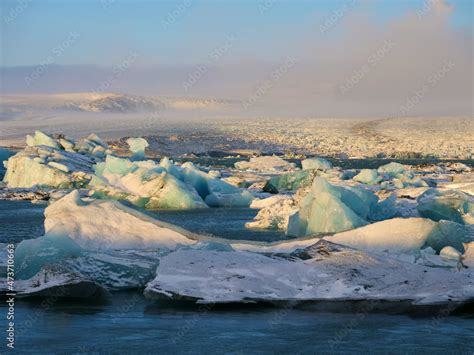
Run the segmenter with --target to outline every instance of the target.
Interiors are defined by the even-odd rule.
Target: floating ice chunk
[[[74,241],[66,235],[58,235],[56,234],[32,239],[24,240],[17,245],[15,252],[15,265],[16,271],[15,276],[20,279],[26,280],[32,277],[41,270],[42,267],[50,263],[56,263],[66,258],[80,256],[82,252],[81,247]]]
[[[332,163],[327,160],[323,158],[310,158],[302,161],[301,162],[303,170],[315,169],[318,170],[326,171],[331,169],[332,167]]]
[[[450,260],[458,262],[461,260],[462,256],[461,252],[454,248],[449,246],[446,247],[445,247],[440,251],[440,255],[443,259]]]
[[[163,168],[169,173],[181,180],[184,180],[182,169],[173,164],[173,162],[167,157],[163,157],[158,165],[162,167]]]
[[[145,150],[149,145],[147,141],[143,138],[130,138],[126,141],[129,146],[130,151],[132,152],[132,160],[138,161],[139,160],[143,160],[145,157]]]
[[[7,170],[4,179],[7,186],[11,188],[18,187],[26,188],[33,187],[45,187],[60,188],[83,187],[89,182],[94,160],[77,153],[64,151],[44,146],[34,146],[25,148],[24,150],[9,158],[6,164]]]
[[[63,149],[67,151],[74,152],[75,144],[75,142],[69,139],[65,138],[59,138],[58,140]]]
[[[145,296],[152,299],[184,299],[201,303],[210,303],[280,301],[303,302],[308,301],[375,300],[384,302],[375,302],[377,307],[397,305],[408,308],[431,304],[456,306],[471,301],[474,294],[472,278],[469,273],[453,272],[449,269],[431,268],[416,264],[404,262],[387,256],[380,257],[322,240],[314,245],[287,255],[281,255],[277,258],[254,253],[196,250],[179,250],[163,257],[158,266],[155,279],[148,284],[145,290]]]
[[[467,243],[464,244],[464,249],[465,251],[462,258],[463,264],[471,268],[474,268],[474,241]]]
[[[188,162],[182,165],[180,174],[184,182],[194,187],[198,193],[210,207],[248,207],[254,198],[252,194],[245,190],[240,189],[220,179],[214,178],[197,168],[192,163]]]
[[[400,215],[397,209],[396,202],[397,199],[394,193],[387,198],[380,202],[371,204],[369,212],[368,219],[372,221],[379,221],[395,217]]]
[[[213,207],[248,207],[252,201],[255,197],[249,192],[245,190],[239,192],[233,193],[225,193],[213,192],[207,196],[206,195],[205,201],[208,206]]]
[[[404,172],[404,173],[396,175],[398,179],[402,182],[404,187],[408,186],[419,187],[427,187],[428,183],[421,178],[420,176],[416,176],[413,172],[409,171]]]
[[[210,170],[208,173],[208,175],[212,178],[220,178],[222,177],[220,171],[216,170]]]
[[[279,171],[277,172],[292,170],[297,166],[293,163],[290,163],[277,156],[262,156],[260,157],[256,157],[250,158],[249,162],[245,161],[237,162],[234,164],[237,169],[242,170],[262,171],[267,172],[272,172]]]
[[[446,246],[450,246],[462,252],[464,251],[464,243],[469,243],[472,239],[469,232],[466,226],[450,221],[441,220],[437,224],[436,228],[430,236],[427,242],[430,246],[438,252]]]
[[[51,161],[47,163],[48,165],[66,173],[70,172],[69,171],[69,168],[64,164],[59,163],[57,162]]]
[[[386,220],[348,231],[325,237],[328,240],[332,242],[345,245],[366,251],[373,252],[410,253],[416,253],[426,245],[438,252],[447,246],[462,249],[463,242],[470,240],[466,234],[466,230],[461,226],[454,223],[447,224],[435,222],[429,219],[421,218],[395,218]]]
[[[51,147],[57,149],[61,149],[61,147],[59,143],[53,138],[42,132],[38,130],[36,130],[34,136],[27,135],[26,142],[28,146],[41,146],[39,145]]]
[[[315,170],[302,170],[304,171],[291,172],[276,176],[271,177],[269,181],[265,185],[263,189],[264,191],[272,193],[277,193],[280,191],[295,191],[303,187],[310,186],[312,182],[315,175]]]
[[[386,174],[392,177],[394,177],[399,174],[402,174],[405,170],[404,166],[401,164],[396,162],[392,162],[385,165],[380,166],[377,170],[379,174]]]
[[[417,207],[419,214],[424,217],[438,221],[443,219],[452,221],[463,224],[474,224],[474,196],[458,190],[452,190],[442,191],[434,189],[429,189],[417,198],[419,203]]]
[[[426,243],[426,241],[436,227],[436,223],[428,219],[416,218],[410,218],[406,219],[396,218],[379,222],[359,228],[329,236],[324,238],[332,242],[345,245],[361,250],[373,252],[410,253],[417,253]]]
[[[298,212],[290,216],[288,226],[287,234],[291,236],[305,236],[313,234],[331,233],[353,229],[368,224],[365,220],[358,215],[348,206],[337,197],[327,192],[319,192],[316,198],[309,194],[310,198],[305,198]]]
[[[108,144],[103,140],[96,134],[95,133],[91,133],[87,138],[88,141],[93,143],[94,144],[102,147],[106,149],[108,149]]]
[[[57,264],[46,264],[41,270],[32,277],[26,280],[19,279],[15,281],[15,291],[19,297],[46,297],[50,299],[67,298],[91,298],[97,300],[98,297],[105,296],[107,293],[101,286],[79,273],[73,272],[63,265]],[[0,291],[3,291],[1,285]]]
[[[261,200],[254,201],[250,206],[252,208],[262,208],[252,222],[246,222],[245,227],[249,229],[274,229],[286,231],[288,227],[289,216],[297,211],[293,198],[285,195],[274,195],[274,196]]]
[[[392,217],[397,213],[394,204],[394,197],[390,200],[378,203],[378,197],[370,191],[356,187],[346,187],[331,185],[325,179],[315,176],[310,193],[300,202],[300,211],[290,217],[288,228],[288,235],[295,236],[304,236],[321,233],[336,233],[352,229],[366,225],[369,220],[379,220]]]
[[[144,287],[154,276],[156,268],[159,262],[159,253],[156,251],[139,251],[131,250],[115,251],[109,250],[105,252],[84,251],[81,256],[73,258],[65,259],[62,263],[67,269],[77,273],[93,281],[100,286],[110,290],[136,289]]]
[[[105,173],[124,175],[137,169],[137,165],[136,165],[129,160],[117,157],[111,155],[107,155],[104,166],[100,165],[96,171],[97,176],[101,176]]]
[[[151,197],[149,201],[144,207],[148,209],[185,209],[206,208],[207,206],[205,203],[195,190],[167,172],[162,172],[163,186],[158,192],[151,194]]]
[[[362,169],[359,174],[358,174],[352,179],[358,182],[370,185],[373,185],[378,183],[383,179],[379,175],[376,169]]]
[[[95,150],[95,155],[101,155],[106,153],[109,147],[107,143],[100,138],[95,134],[90,134],[88,137],[75,145],[75,150],[82,154],[92,154]]]
[[[146,215],[112,200],[98,200],[89,202],[81,201],[77,189],[66,196],[52,204],[45,211],[45,236],[49,238],[62,237],[66,236],[72,239],[84,249],[93,250],[126,249],[168,248],[172,249],[181,244],[192,244],[196,241],[191,239],[192,234],[173,226],[156,220]]]

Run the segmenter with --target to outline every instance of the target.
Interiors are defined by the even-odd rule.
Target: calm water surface
[[[436,318],[436,314],[417,317],[402,315],[351,313],[334,313],[288,308],[273,308],[261,306],[243,307],[210,308],[155,302],[144,299],[140,292],[119,292],[103,300],[81,302],[64,301],[45,304],[40,300],[16,300],[16,353],[67,354],[134,354],[138,353],[167,354],[179,353],[196,354],[240,354],[279,353],[298,354],[366,352],[372,353],[449,354],[453,353],[472,354],[474,349],[474,318],[470,315],[442,317]],[[244,230],[242,224],[254,217],[255,212],[248,209],[227,210],[223,209],[197,213],[190,211],[186,213],[169,212],[161,214],[162,219],[198,232],[237,239],[256,238],[254,232]],[[21,201],[0,201],[0,242],[15,241],[40,236],[43,232],[43,206]],[[273,232],[258,234],[259,240],[271,240],[285,237]],[[4,324],[4,305],[2,301],[2,324]],[[6,354],[4,342],[0,351]]]

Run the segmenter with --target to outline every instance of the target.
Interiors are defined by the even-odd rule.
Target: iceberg
[[[48,188],[78,188],[85,187],[91,178],[93,165],[97,160],[93,157],[85,156],[75,152],[69,152],[42,145],[40,146],[29,146],[8,159],[6,163],[6,173],[4,177],[4,181],[9,188],[29,188],[33,187]]]
[[[382,221],[359,228],[325,237],[324,238],[334,243],[345,245],[361,250],[369,252],[385,252],[401,254],[406,253],[416,254],[422,249],[426,247],[430,247],[437,252],[448,246],[463,251],[463,243],[471,240],[468,235],[467,231],[461,226],[454,223],[445,224],[435,222],[429,219],[421,218],[396,218]]]
[[[61,149],[61,146],[55,139],[48,135],[38,130],[37,130],[33,136],[29,135],[26,136],[26,142],[27,146],[45,146],[57,149]]]
[[[224,207],[228,208],[235,207],[248,207],[255,198],[250,192],[245,190],[234,193],[225,193],[213,192],[206,196],[205,201],[208,206],[213,207]]]
[[[15,290],[17,297],[43,297],[52,300],[63,298],[76,298],[92,299],[96,300],[107,295],[107,291],[92,280],[85,277],[81,274],[73,272],[61,265],[56,264],[52,265],[48,264],[32,277],[26,280],[15,280]],[[0,286],[0,293],[7,293],[8,289],[4,286]],[[6,282],[1,282],[0,285],[6,285]]]
[[[143,160],[145,157],[145,150],[149,145],[147,141],[143,138],[130,138],[126,141],[132,154],[132,160],[139,161],[139,160]]]
[[[110,198],[127,201],[135,206],[148,209],[183,209],[206,208],[207,206],[194,188],[180,180],[169,172],[163,167],[154,163],[153,161],[140,161],[132,162],[129,160],[108,155],[105,162],[97,164],[95,168],[96,177],[92,179],[90,185],[94,190],[93,196],[99,198]]]
[[[393,200],[378,202],[378,197],[370,191],[355,187],[346,187],[331,185],[324,179],[320,177],[315,177],[310,191],[306,197],[301,201],[299,212],[290,216],[287,234],[291,236],[305,236],[313,234],[330,233],[336,233],[360,227],[368,224],[370,220],[377,220],[394,217],[397,213],[394,207]]]
[[[451,261],[453,261],[458,262],[462,260],[462,253],[460,252],[456,249],[452,247],[448,246],[446,247],[444,247],[440,252],[440,256],[444,259]]]
[[[78,152],[82,154],[91,154],[102,158],[109,153],[109,149],[108,144],[95,134],[93,133],[88,136],[88,137],[84,139],[80,142],[76,144],[74,149]]]
[[[454,309],[474,299],[474,285],[471,272],[456,272],[450,269],[432,268],[417,264],[405,262],[400,259],[374,255],[321,240],[317,243],[289,254],[264,255],[245,251],[235,252],[200,250],[179,250],[163,257],[157,269],[155,279],[148,283],[144,293],[147,298],[154,299],[188,300],[202,304],[211,303],[222,303],[289,302],[293,305],[303,302],[314,301],[359,301],[366,300],[375,301],[376,309],[398,305],[399,309],[414,308],[425,305],[449,305]]]
[[[353,180],[364,184],[371,185],[377,184],[383,179],[379,175],[376,169],[362,169],[357,175],[353,177]]]
[[[378,173],[382,174],[386,174],[392,177],[394,177],[405,172],[405,167],[401,164],[396,162],[392,162],[385,165],[380,166],[377,170]]]
[[[323,158],[310,158],[301,161],[303,171],[304,170],[319,170],[326,171],[331,169],[332,167],[332,163],[327,160]]]
[[[264,186],[263,191],[273,193],[277,193],[280,191],[295,191],[301,188],[305,187],[310,186],[316,173],[314,170],[304,170],[302,171],[292,172],[279,175],[271,177]]]
[[[274,195],[274,196],[261,200],[254,201],[250,206],[252,208],[259,208],[260,210],[252,222],[247,222],[244,226],[248,229],[265,229],[286,231],[288,227],[289,217],[291,215],[297,211],[293,198],[285,195]]]
[[[152,218],[136,210],[125,206],[115,200],[103,200],[85,201],[80,198],[78,191],[75,190],[47,207],[45,211],[45,236],[38,238],[62,238],[67,237],[71,239],[81,247],[87,250],[109,250],[132,249],[136,250],[164,248],[172,249],[180,245],[186,245],[195,243],[193,234],[168,224]]]
[[[437,221],[442,220],[447,220],[456,222],[462,224],[474,224],[474,196],[458,190],[450,190],[442,191],[435,189],[429,189],[417,198],[418,203],[417,210],[421,216]]]
[[[50,235],[32,239],[24,240],[17,245],[15,252],[15,260],[16,272],[15,276],[19,279],[25,280],[31,278],[47,264],[58,262],[66,258],[80,256],[82,252],[82,248],[74,241],[66,235]]]

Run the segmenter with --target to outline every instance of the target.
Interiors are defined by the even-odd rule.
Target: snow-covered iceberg
[[[462,253],[464,249],[462,244],[471,241],[468,231],[460,225],[450,222],[435,222],[429,219],[421,218],[395,218],[382,221],[359,228],[325,237],[329,241],[370,252],[406,253],[417,254],[422,248],[430,247],[439,253],[446,246],[452,247]]]
[[[109,146],[93,133],[79,144],[62,135],[51,136],[37,130],[33,136],[27,135],[27,147],[10,158],[4,163],[6,170],[4,181],[8,188],[29,188],[33,187],[44,188],[57,188],[64,189],[85,187],[89,182],[93,173],[93,165],[101,160]]]
[[[107,200],[84,201],[80,198],[77,189],[66,196],[52,204],[45,211],[45,237],[49,238],[58,237],[68,237],[80,246],[88,250],[130,249],[137,250],[143,249],[174,248],[179,245],[193,244],[192,234],[177,227],[156,220],[134,209],[125,206],[117,201]]]
[[[6,164],[6,170],[4,181],[7,187],[12,188],[29,188],[33,187],[46,188],[78,188],[86,186],[90,180],[93,172],[92,167],[96,160],[94,157],[84,155],[74,152],[70,152],[53,148],[46,146],[32,146],[26,148],[15,155],[9,158]]]
[[[289,254],[265,255],[247,252],[223,252],[213,251],[179,250],[162,258],[158,267],[156,278],[148,284],[145,290],[145,296],[152,299],[170,299],[187,300],[201,303],[262,302],[291,302],[295,304],[308,301],[351,301],[364,300],[381,301],[377,305],[382,307],[389,302],[393,302],[405,308],[427,305],[451,304],[455,309],[458,305],[474,301],[474,286],[471,270],[456,272],[450,269],[428,268],[422,265],[406,262],[386,256],[381,257],[322,240],[313,245]]]

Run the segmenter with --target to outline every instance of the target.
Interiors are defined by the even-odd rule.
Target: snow
[[[262,171],[269,172],[267,171],[280,172],[287,171],[295,169],[295,163],[290,163],[277,156],[262,156],[260,157],[256,157],[250,158],[250,161],[243,161],[235,163],[235,167],[241,170]]]
[[[449,246],[454,247],[463,251],[462,243],[470,240],[466,231],[455,224],[438,223],[428,219],[420,218],[395,218],[372,224],[359,228],[325,237],[329,241],[366,251],[371,252],[408,253],[416,254],[424,247],[429,246],[438,252],[445,246]]]
[[[172,249],[180,245],[195,244],[192,233],[156,220],[140,212],[125,206],[116,201],[108,200],[83,201],[76,190],[49,206],[45,211],[45,237],[38,238],[69,237],[81,247],[88,250],[131,249],[167,248]]]

